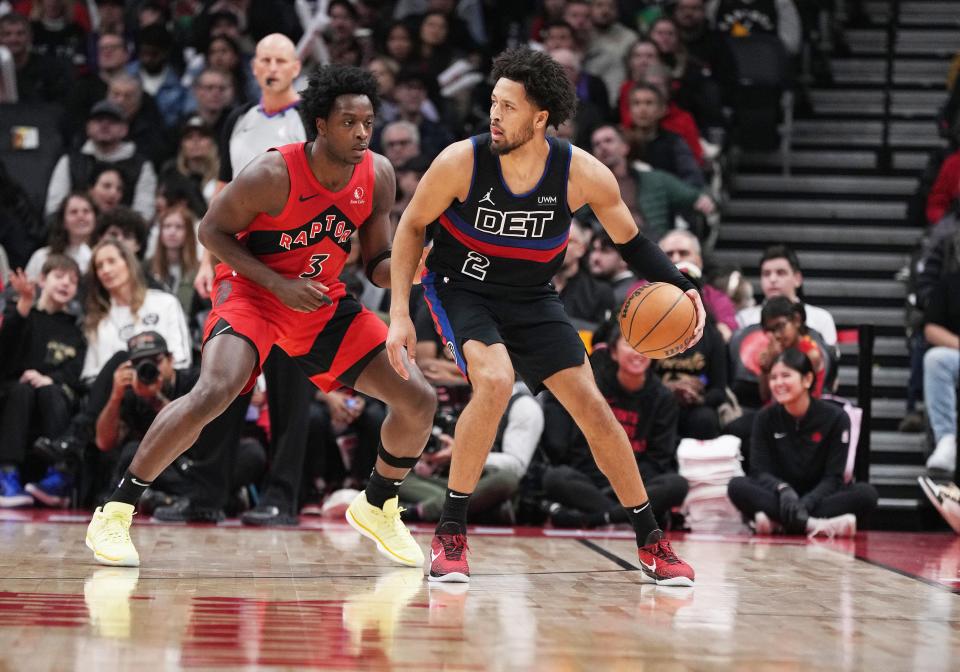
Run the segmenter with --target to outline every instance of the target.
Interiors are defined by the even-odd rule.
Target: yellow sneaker
[[[354,498],[345,515],[347,522],[362,535],[376,542],[377,550],[385,557],[400,564],[413,567],[422,567],[424,560],[423,552],[401,520],[400,515],[399,498],[395,497],[385,502],[383,510],[368,503],[364,491]]]
[[[86,533],[86,544],[94,553],[96,561],[105,565],[135,567],[140,566],[139,556],[129,534],[134,509],[132,505],[119,502],[107,502],[102,508],[98,507],[95,511]]]

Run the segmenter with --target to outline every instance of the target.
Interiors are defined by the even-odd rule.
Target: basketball
[[[687,339],[691,337],[696,327],[696,313],[693,304],[680,288],[668,283],[656,282],[642,287],[631,293],[624,302],[619,315],[620,328],[625,339],[637,352],[652,359],[664,359],[679,353]]]

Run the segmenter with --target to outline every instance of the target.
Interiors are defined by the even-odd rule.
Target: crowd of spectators
[[[908,213],[911,223],[923,229],[924,234],[906,274],[908,280],[907,333],[911,367],[907,391],[907,414],[900,426],[901,431],[928,433],[932,449],[926,461],[927,473],[938,480],[952,479],[956,470],[957,391],[960,374],[960,282],[960,115],[957,110],[960,97],[956,76],[960,57],[958,53],[948,70],[946,99],[937,116],[938,128],[943,144],[931,154]],[[960,525],[960,512],[954,502],[952,526]],[[925,402],[922,411],[918,405],[921,399]]]
[[[613,315],[638,283],[589,211],[577,212],[555,287],[590,349],[598,383],[619,413],[647,482],[656,513],[666,523],[688,489],[677,468],[676,447],[683,437],[708,441],[731,431],[749,443],[756,413],[770,399],[766,382],[777,359],[797,348],[816,370],[815,398],[830,388],[837,333],[828,312],[801,303],[802,274],[795,253],[781,246],[767,251],[761,263],[764,304],[758,307],[738,270],[711,267],[702,243],[721,211],[723,155],[736,143],[778,132],[779,93],[788,87],[810,23],[791,0],[754,4],[742,0],[554,0],[510,5],[442,0],[291,2],[285,0],[145,1],[8,0],[0,4],[0,45],[12,56],[17,84],[17,141],[0,168],[0,249],[9,269],[2,276],[5,291],[0,388],[0,506],[95,504],[112,487],[156,413],[196,381],[200,334],[210,299],[211,261],[197,241],[196,228],[212,198],[256,154],[272,146],[309,139],[313,129],[297,113],[297,86],[313,66],[330,63],[365,67],[376,76],[382,101],[371,146],[390,160],[397,173],[397,219],[430,161],[449,143],[487,128],[490,58],[505,47],[525,44],[546,51],[561,64],[578,96],[577,115],[555,132],[591,152],[614,173],[636,222],[703,291],[710,316],[703,341],[683,356],[655,363],[632,351],[620,337]],[[165,520],[219,520],[225,513],[242,513],[247,524],[292,523],[334,491],[362,487],[374,459],[383,405],[351,391],[317,393],[277,353],[252,394],[240,397],[157,482],[143,506]],[[550,397],[534,397],[518,383],[472,503],[480,520],[590,526],[621,522],[622,517],[577,428]],[[435,520],[453,445],[452,426],[470,391],[420,310],[418,363],[441,394],[434,439],[401,491],[409,519]],[[762,91],[743,91],[745,62],[774,51],[788,66],[771,74]],[[355,261],[344,270],[349,288],[374,311],[387,305],[386,293],[366,282]],[[803,484],[826,496],[841,487],[831,461],[805,465]],[[19,172],[17,148],[36,150],[50,154],[42,186]],[[38,141],[30,127],[32,116],[52,121]]]

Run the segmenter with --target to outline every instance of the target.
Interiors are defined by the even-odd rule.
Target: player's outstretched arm
[[[260,211],[275,216],[282,212],[289,196],[290,184],[285,163],[279,152],[269,151],[256,158],[214,199],[199,226],[200,242],[214,255],[226,263],[240,275],[255,282],[277,296],[284,304],[297,311],[310,312],[330,302],[324,285],[308,279],[288,279],[275,272],[259,260],[244,246],[237,241],[236,234],[245,230]]]
[[[448,146],[433,162],[421,180],[413,197],[401,217],[394,239],[390,267],[391,287],[390,327],[387,341],[387,350],[390,362],[400,376],[407,380],[409,374],[405,365],[404,351],[412,362],[415,358],[416,334],[409,312],[410,289],[424,249],[424,237],[427,226],[438,218],[454,199],[462,200],[467,197],[472,176],[469,167],[473,166],[473,146],[467,139]]]
[[[706,314],[700,295],[693,283],[680,273],[675,266],[652,241],[641,235],[629,210],[622,198],[617,180],[610,170],[591,155],[574,146],[568,189],[568,200],[571,210],[575,211],[584,205],[589,205],[605,230],[616,245],[619,253],[637,275],[653,282],[666,282],[678,286],[687,294],[694,306],[697,316],[697,327],[684,348],[695,346],[702,336]]]
[[[361,248],[361,255],[367,277],[373,284],[383,288],[390,288],[391,246],[393,235],[393,227],[389,217],[394,206],[396,197],[396,179],[393,167],[385,157],[374,153],[375,169],[375,184],[371,214],[360,228],[358,235]]]

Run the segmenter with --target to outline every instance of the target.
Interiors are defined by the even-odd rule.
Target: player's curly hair
[[[327,119],[337,97],[344,95],[364,95],[369,99],[375,112],[379,107],[380,101],[377,91],[377,81],[370,72],[354,66],[327,65],[318,68],[310,75],[307,88],[300,92],[301,98],[300,111],[305,127],[309,129],[315,128],[317,118]]]
[[[494,82],[502,77],[523,84],[527,96],[538,108],[548,111],[548,125],[558,127],[573,116],[576,108],[576,96],[561,66],[546,53],[535,51],[525,47],[516,47],[505,51],[494,59],[492,73]]]

